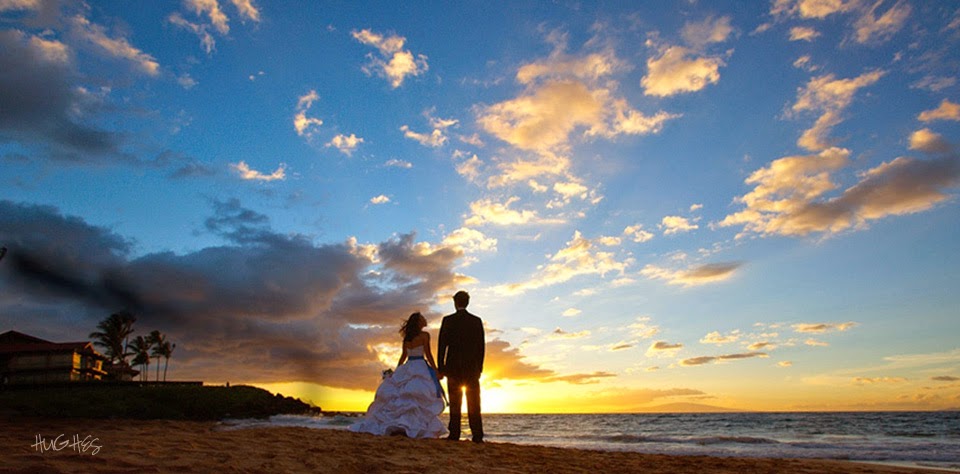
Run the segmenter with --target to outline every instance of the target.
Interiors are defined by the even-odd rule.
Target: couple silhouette
[[[453,297],[455,312],[443,318],[439,334],[435,362],[430,347],[430,334],[424,331],[428,321],[418,312],[411,314],[401,327],[400,332],[403,337],[402,352],[395,371],[386,373],[367,411],[362,419],[349,428],[353,431],[384,435],[403,435],[413,438],[445,438],[459,441],[461,434],[462,402],[465,395],[467,402],[468,418],[472,442],[483,443],[483,433],[479,379],[482,373],[485,353],[484,329],[481,319],[467,311],[471,296],[466,291],[458,291]],[[445,428],[439,417],[446,406],[440,381],[446,377],[449,396],[449,423]]]

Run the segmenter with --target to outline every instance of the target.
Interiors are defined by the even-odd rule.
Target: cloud
[[[855,377],[852,382],[857,385],[865,385],[888,384],[901,384],[909,381],[905,378],[901,377]]]
[[[318,128],[324,123],[320,118],[307,117],[307,113],[312,106],[314,101],[319,100],[319,96],[315,90],[311,90],[306,94],[298,98],[293,124],[296,131],[299,136],[305,136],[308,140],[312,139]]]
[[[243,180],[267,181],[284,180],[286,177],[285,173],[286,165],[281,163],[276,170],[269,174],[265,174],[250,168],[244,160],[237,163],[231,163],[230,166]]]
[[[570,136],[576,129],[583,129],[585,137],[600,136],[609,139],[621,134],[638,135],[659,133],[666,121],[679,116],[662,111],[650,116],[632,109],[625,100],[614,97],[611,90],[601,87],[592,87],[583,81],[568,79],[557,79],[529,87],[528,91],[516,98],[489,106],[481,109],[477,121],[485,131],[520,149],[543,152],[567,150]]]
[[[714,57],[695,57],[690,49],[680,46],[672,46],[665,49],[659,57],[651,57],[647,62],[648,73],[641,80],[645,95],[664,97],[689,92],[696,92],[711,84],[719,82],[720,77],[719,68],[725,65],[722,59]]]
[[[210,25],[194,23],[186,19],[178,12],[173,12],[168,16],[167,21],[176,26],[193,33],[200,39],[201,46],[205,52],[209,55],[216,49],[216,40],[210,32]]]
[[[768,354],[761,352],[751,352],[747,353],[740,353],[715,356],[702,356],[680,360],[680,365],[685,367],[703,365],[711,363],[717,363],[734,360],[738,360],[754,358],[767,358]]]
[[[669,343],[665,341],[655,341],[647,348],[646,355],[649,357],[671,357],[675,355],[675,353],[684,347],[682,343]]]
[[[804,344],[808,346],[821,347],[825,347],[829,346],[829,343],[810,338],[806,340],[805,339]]]
[[[0,70],[5,71],[0,76],[0,139],[12,140],[27,146],[37,146],[47,151],[50,158],[79,163],[84,163],[107,157],[124,158],[119,153],[119,135],[92,126],[95,108],[91,106],[91,96],[82,89],[72,85],[74,74],[70,67],[69,57],[62,47],[55,45],[53,41],[31,37],[17,30],[2,30],[0,34]]]
[[[254,5],[252,0],[230,0],[238,10],[242,17],[246,18],[255,22],[260,22],[260,13],[258,8]]]
[[[414,140],[425,146],[432,147],[438,147],[443,145],[447,141],[447,137],[443,134],[442,130],[435,129],[428,134],[419,133],[412,130],[407,125],[403,125],[399,129],[404,132],[404,136]]]
[[[735,200],[746,205],[744,210],[725,217],[720,226],[744,225],[745,231],[765,235],[783,235],[802,236],[814,233],[835,233],[850,229],[864,229],[868,222],[890,216],[922,212],[949,198],[943,189],[953,186],[960,180],[960,159],[955,155],[946,155],[927,160],[902,157],[886,162],[859,174],[860,181],[837,197],[826,199],[823,194],[838,187],[831,179],[831,174],[849,164],[849,150],[832,148],[817,155],[787,157],[773,161],[769,166],[756,171],[745,182],[756,185],[755,190]],[[927,134],[925,140],[918,140],[915,144],[929,149],[934,143]]]
[[[126,38],[112,38],[107,35],[102,27],[92,23],[84,17],[78,15],[70,18],[71,32],[92,45],[96,46],[96,50],[109,56],[126,60],[132,63],[142,72],[150,76],[158,76],[160,71],[160,65],[152,56],[143,52],[129,43]]]
[[[394,89],[399,88],[408,76],[418,76],[428,71],[427,57],[421,54],[415,56],[408,50],[403,49],[406,39],[398,35],[386,36],[367,29],[357,31],[352,31],[352,36],[359,42],[377,48],[380,57],[368,54],[369,63],[363,67],[363,71],[369,75],[376,74],[387,79]]]
[[[475,154],[455,165],[458,174],[473,182],[478,181],[483,163],[476,154]]]
[[[855,40],[860,44],[882,42],[890,38],[903,27],[912,10],[909,3],[901,0],[896,3],[877,17],[877,10],[884,2],[878,1],[864,11],[862,15],[855,23]]]
[[[568,308],[562,312],[561,316],[566,317],[575,317],[581,314],[582,310],[575,308]]]
[[[511,348],[509,343],[498,339],[486,341],[484,368],[484,376],[494,380],[507,379],[519,380],[540,379],[556,375],[552,370],[542,368],[524,361],[518,348]]]
[[[527,150],[550,149],[566,144],[568,136],[577,126],[593,126],[601,121],[604,111],[603,107],[606,97],[598,97],[593,94],[603,95],[606,91],[590,91],[584,83],[571,81],[556,81],[537,89],[534,93],[487,107],[478,118],[478,122],[487,132],[516,147]]]
[[[737,341],[740,337],[740,330],[735,330],[723,336],[720,332],[716,331],[709,333],[699,340],[704,344],[712,344],[721,345],[731,343]]]
[[[695,224],[691,224],[687,218],[676,216],[666,216],[662,218],[659,228],[664,230],[664,235],[670,235],[684,232],[688,232],[699,228],[699,226]]]
[[[923,89],[935,92],[940,92],[953,86],[957,83],[956,77],[928,75],[911,84],[910,87],[914,89]]]
[[[766,349],[771,350],[776,348],[776,345],[770,342],[766,341],[762,341],[760,342],[756,342],[751,344],[747,346],[747,349],[751,351],[758,351],[762,349]]]
[[[458,249],[467,254],[479,252],[496,252],[498,241],[497,239],[488,237],[483,233],[477,230],[466,227],[461,227],[444,236],[443,241],[443,245]]]
[[[871,85],[878,81],[886,73],[876,69],[851,79],[836,79],[833,74],[829,74],[812,78],[804,88],[798,89],[798,95],[796,103],[791,107],[792,113],[812,112],[821,114],[812,128],[805,131],[798,140],[797,145],[811,151],[823,151],[831,146],[828,135],[832,128],[842,122],[842,112],[850,105],[856,92],[860,89]]]
[[[668,284],[675,285],[682,285],[688,287],[720,282],[731,278],[742,263],[738,262],[722,262],[724,263],[706,264],[683,270],[672,270],[664,268],[651,264],[646,265],[640,272],[642,275],[650,279],[659,279],[666,280]]]
[[[514,210],[509,207],[514,203],[519,201],[519,197],[512,197],[503,203],[495,202],[489,199],[475,201],[470,204],[471,215],[465,220],[464,225],[474,227],[489,224],[502,226],[515,225],[559,223],[561,221],[541,218],[535,210]]]
[[[640,243],[646,242],[654,238],[654,234],[649,232],[642,229],[642,225],[638,224],[632,226],[628,226],[623,230],[623,235],[627,236],[635,242]]]
[[[551,332],[548,338],[553,340],[574,339],[578,339],[585,338],[591,335],[591,330],[585,330],[572,333],[565,331],[560,328],[556,328],[553,332]]]
[[[935,376],[930,378],[932,379],[930,380],[945,382],[955,382],[960,381],[960,377],[952,376]]]
[[[515,294],[563,283],[575,277],[585,275],[597,275],[602,276],[613,271],[622,275],[629,263],[616,260],[614,254],[597,250],[593,242],[583,237],[579,231],[575,231],[572,240],[568,242],[565,248],[561,249],[549,258],[549,263],[538,266],[537,272],[528,280],[523,282],[495,286],[495,291],[507,294]]]
[[[786,368],[794,366],[792,361],[781,361],[776,364],[780,367]]]
[[[790,29],[790,35],[789,37],[790,41],[804,41],[811,42],[815,39],[820,36],[819,32],[813,28],[807,27],[794,27]]]
[[[391,201],[389,197],[386,196],[381,194],[377,196],[370,199],[370,203],[376,205],[389,203]]]
[[[932,154],[938,154],[949,153],[953,148],[951,144],[944,140],[942,136],[926,128],[915,131],[910,137],[909,142],[909,148],[912,150],[917,150]]]
[[[137,333],[155,328],[167,334],[178,346],[175,358],[178,377],[218,382],[225,380],[252,382],[308,381],[327,386],[372,390],[377,378],[357,377],[357,373],[377,374],[382,367],[375,348],[382,345],[399,346],[396,331],[403,316],[415,310],[431,307],[439,295],[448,296],[464,279],[452,270],[462,253],[454,249],[417,242],[412,234],[401,235],[378,244],[360,245],[353,239],[343,243],[315,245],[309,237],[271,231],[268,217],[241,206],[239,201],[214,202],[214,211],[205,229],[224,240],[224,244],[184,253],[163,252],[131,257],[132,242],[106,229],[88,224],[78,217],[63,216],[54,208],[0,201],[0,239],[10,250],[0,267],[0,285],[18,294],[16,302],[0,296],[0,307],[17,306],[17,319],[0,315],[0,323],[28,333],[44,333],[43,328],[53,324],[81,339],[107,314],[126,308],[138,314]],[[500,358],[506,345],[491,341],[487,346],[490,363],[521,365],[518,361]],[[540,371],[542,376],[554,375],[549,371]]]
[[[364,139],[351,134],[348,136],[341,134],[339,134],[334,137],[325,146],[335,148],[346,155],[351,156],[359,144],[364,142]]]
[[[649,325],[650,318],[646,317],[638,317],[635,323],[628,325],[626,329],[633,337],[641,339],[649,339],[660,333],[660,330],[658,326],[654,325]]]
[[[211,23],[220,34],[227,34],[229,31],[229,20],[225,13],[221,10],[217,0],[184,0],[184,6],[198,16],[207,15]]]
[[[197,85],[197,81],[192,78],[188,73],[184,73],[177,77],[177,83],[182,87],[187,90],[191,89]]]
[[[696,49],[700,49],[711,43],[718,43],[726,41],[735,29],[730,25],[731,17],[727,16],[716,18],[711,16],[706,18],[700,22],[689,22],[685,24],[681,31],[681,37],[685,40],[687,44]]]
[[[598,80],[603,77],[628,69],[628,66],[617,58],[612,51],[607,51],[589,54],[581,57],[573,56],[565,53],[559,48],[554,50],[550,57],[544,60],[526,64],[519,68],[516,75],[517,82],[524,84],[530,84],[540,79],[574,78],[589,82]]]
[[[542,382],[548,383],[553,382],[565,382],[576,385],[596,384],[600,382],[600,379],[607,378],[616,377],[617,375],[613,373],[602,371],[598,371],[590,374],[575,374],[560,376],[554,376],[543,379]]]
[[[940,104],[938,108],[921,112],[918,117],[919,121],[928,122],[938,120],[947,120],[960,121],[960,104],[954,103],[946,99],[944,99]]]
[[[801,18],[808,18],[822,19],[833,14],[847,12],[851,11],[858,6],[859,0],[775,0],[772,5],[770,14],[776,17],[787,16],[798,16]]]
[[[396,159],[391,159],[385,162],[384,166],[402,168],[409,169],[413,167],[412,163],[404,160]]]
[[[813,72],[819,69],[819,66],[812,64],[811,65],[812,59],[809,55],[805,55],[798,58],[793,64],[794,67],[800,69],[804,70],[808,72]]]
[[[805,323],[793,324],[792,327],[797,333],[810,333],[821,334],[831,332],[843,332],[859,325],[855,322],[846,322],[844,323]]]

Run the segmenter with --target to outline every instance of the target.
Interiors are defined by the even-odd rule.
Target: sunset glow
[[[85,341],[100,319],[124,308],[138,315],[136,336],[156,327],[177,344],[169,363],[170,379],[255,385],[336,411],[363,411],[372,400],[383,369],[395,366],[400,354],[399,324],[413,311],[424,312],[435,352],[441,317],[454,311],[451,295],[462,288],[472,295],[470,311],[484,320],[487,345],[481,396],[485,412],[576,413],[712,410],[934,410],[960,407],[960,7],[954,2],[908,0],[688,2],[403,2],[171,1],[167,2],[0,2],[0,245],[10,250],[0,262],[0,332],[13,329],[53,341]]]

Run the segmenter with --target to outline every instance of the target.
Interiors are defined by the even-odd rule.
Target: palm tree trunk
[[[159,374],[159,368],[160,370],[159,361],[159,357],[156,358],[158,359],[157,366],[157,372],[156,381],[158,382],[160,381]]]
[[[166,358],[165,359],[164,370],[163,381],[166,382],[167,370],[168,365],[169,361],[169,357],[168,357]]]

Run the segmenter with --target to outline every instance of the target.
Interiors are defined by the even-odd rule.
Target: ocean
[[[960,470],[960,411],[943,412],[838,412],[647,414],[484,414],[485,441],[588,449],[683,455],[829,459],[885,463]],[[321,429],[345,429],[357,418],[343,415],[318,417],[282,415],[265,420],[231,420],[224,422],[225,428],[232,429],[259,426],[300,426]],[[470,438],[464,415],[464,438]]]

